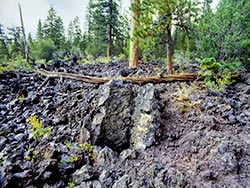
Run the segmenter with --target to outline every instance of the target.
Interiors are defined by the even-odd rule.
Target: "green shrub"
[[[80,143],[80,148],[86,150],[87,150],[89,158],[90,158],[90,160],[94,162],[96,159],[96,158],[95,154],[93,150],[93,146],[90,144],[86,142],[85,142],[81,144]]]
[[[56,51],[56,46],[55,46],[53,41],[51,40],[43,40],[39,41],[39,42],[35,44],[35,48],[32,55],[33,56],[37,59],[45,59],[47,63],[48,61],[53,59],[53,55]]]
[[[101,56],[97,58],[96,58],[95,62],[98,63],[106,63],[110,62],[111,58],[110,60],[110,57]]]
[[[6,65],[0,64],[0,73],[4,71],[21,71],[19,70],[25,71],[27,72],[32,70],[32,68],[30,64],[26,62],[26,60],[22,58],[24,57],[19,56],[13,60],[10,61],[5,64]]]
[[[46,126],[44,128],[42,122],[37,120],[36,116],[31,115],[26,121],[26,122],[31,124],[32,128],[31,129],[32,137],[36,140],[43,138],[43,136],[50,133],[51,131],[50,127]]]
[[[221,63],[216,61],[215,58],[204,58],[201,63],[200,65],[200,69],[199,74],[203,77],[204,77],[205,84],[208,88],[209,89],[213,91],[220,91],[224,89],[227,85],[232,83],[235,81],[232,79],[232,75],[236,73],[238,71],[241,64],[238,62],[223,62]]]

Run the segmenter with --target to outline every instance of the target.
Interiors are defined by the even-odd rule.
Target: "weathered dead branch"
[[[111,78],[103,78],[97,77],[85,76],[77,74],[62,72],[50,72],[43,69],[39,69],[37,73],[40,75],[45,76],[49,78],[65,78],[72,79],[84,82],[96,84],[102,84],[107,82],[111,80]]]

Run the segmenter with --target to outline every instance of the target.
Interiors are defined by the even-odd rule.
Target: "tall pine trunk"
[[[173,48],[172,40],[171,31],[171,24],[168,24],[167,29],[166,27],[167,33],[167,69],[169,74],[173,74],[172,62]]]
[[[108,26],[109,24],[108,28],[109,26],[108,31],[108,42],[107,53],[107,57],[111,57],[112,53],[112,49],[111,51],[112,47],[112,14],[113,4],[113,0],[109,0],[109,17],[110,15],[109,19],[109,23]]]
[[[28,47],[26,37],[24,25],[23,20],[21,6],[19,3],[19,7],[20,19],[22,27],[22,31],[24,39],[23,41],[24,45],[24,53],[26,61],[28,62]]]
[[[139,40],[138,36],[135,35],[136,28],[139,26],[138,20],[140,16],[140,12],[138,8],[139,8],[140,4],[140,0],[132,0],[132,1],[131,5],[135,4],[134,3],[138,5],[136,9],[137,10],[132,10],[131,26],[130,37],[130,52],[129,63],[129,67],[134,68],[138,66],[139,48]]]

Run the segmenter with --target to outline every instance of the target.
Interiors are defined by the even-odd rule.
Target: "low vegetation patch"
[[[31,128],[32,137],[36,140],[42,139],[45,135],[50,134],[51,130],[51,128],[46,125],[47,126],[43,126],[43,125],[42,121],[37,120],[36,116],[32,115],[26,120],[26,122],[31,124],[32,127]]]
[[[223,62],[218,62],[214,59],[216,58],[204,58],[201,63],[200,65],[200,69],[199,73],[204,79],[205,84],[208,88],[209,90],[216,91],[220,91],[224,89],[227,85],[233,83],[234,81],[232,77],[235,73],[236,74],[240,67],[240,63],[238,62],[233,62],[229,63]]]
[[[189,87],[185,84],[181,84],[180,86],[174,94],[173,102],[174,106],[179,112],[184,113],[189,111],[190,109],[191,108],[199,104],[200,104],[201,101],[199,100],[194,100],[193,101],[192,96],[197,86],[195,85],[193,85]]]
[[[32,70],[32,66],[28,63],[27,63],[25,59],[20,58],[16,58],[15,60],[10,61],[7,63],[0,63],[0,73],[4,72],[5,71],[25,71],[27,72]]]

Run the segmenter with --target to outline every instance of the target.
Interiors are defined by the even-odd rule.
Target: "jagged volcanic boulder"
[[[100,145],[102,146],[106,145],[117,151],[120,151],[124,149],[129,147],[130,139],[130,130],[133,125],[132,116],[134,109],[134,95],[133,88],[131,84],[125,84],[121,81],[113,80],[105,84],[100,87],[98,93],[99,93],[96,114],[94,115],[91,128],[95,130],[93,135],[94,139],[94,144]]]
[[[159,136],[161,126],[160,121],[161,118],[160,113],[163,107],[159,100],[159,94],[156,88],[151,83],[140,88],[133,86],[132,84],[117,80],[113,80],[103,85],[98,89],[98,94],[92,99],[92,103],[96,103],[95,107],[86,118],[84,122],[88,130],[91,134],[91,139],[93,144],[102,146],[106,145],[119,152],[130,147],[130,146],[139,149],[144,149],[156,143]]]
[[[132,129],[131,132],[132,136],[131,137],[131,142],[135,149],[145,149],[149,147],[158,142],[157,138],[158,138],[158,140],[161,135],[161,113],[163,110],[163,106],[159,99],[160,99],[159,93],[155,86],[152,85],[154,84],[148,84],[138,89],[140,90],[137,91],[137,95],[135,99],[135,109],[133,115],[133,120],[134,124]]]

